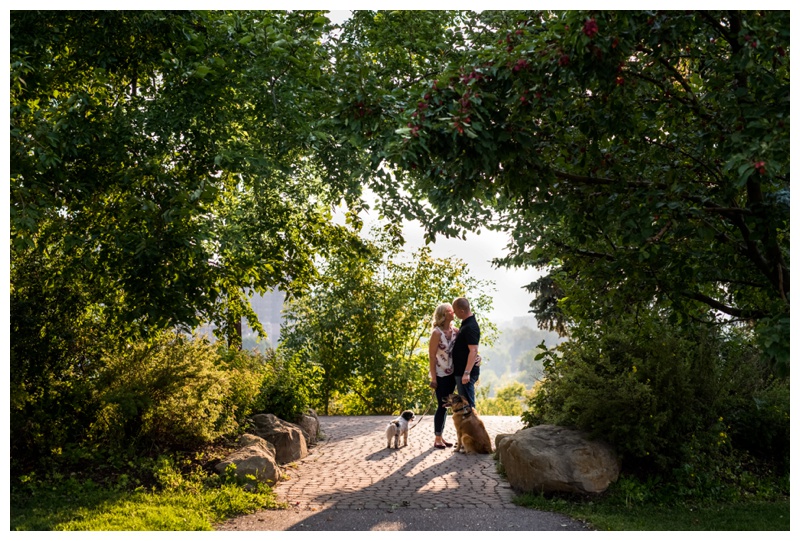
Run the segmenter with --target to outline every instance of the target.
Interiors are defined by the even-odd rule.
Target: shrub
[[[613,325],[577,333],[572,340],[560,346],[561,359],[551,356],[547,363],[547,380],[531,400],[522,419],[529,425],[548,423],[577,427],[611,443],[623,457],[629,469],[672,474],[680,467],[693,469],[730,451],[732,442],[727,417],[731,405],[746,400],[750,389],[758,386],[757,353],[736,333],[724,335],[706,326],[676,327],[656,318],[648,318],[616,320]],[[783,426],[788,430],[788,420]]]
[[[193,340],[167,331],[152,343],[141,342],[106,357],[97,388],[103,405],[93,429],[94,438],[119,447],[133,443],[147,446],[154,445],[164,448],[190,448],[211,442],[222,435],[237,430],[236,419],[225,411],[227,394],[231,388],[229,374],[219,365],[216,347],[203,340]]]
[[[485,387],[479,395],[476,406],[481,415],[507,415],[514,416],[521,415],[525,407],[525,402],[526,390],[524,384],[520,382],[514,382],[499,388],[494,398],[487,398],[489,389]]]
[[[254,412],[270,413],[290,422],[294,422],[308,409],[310,402],[310,394],[309,382],[313,379],[310,373],[314,367],[308,367],[294,358],[270,353],[265,362],[264,368],[261,374],[258,394],[254,402]]]
[[[790,405],[790,393],[788,381],[768,379],[764,384],[758,386],[745,396],[738,396],[731,404],[726,417],[729,421],[729,432],[732,444],[735,448],[744,450],[753,456],[772,465],[778,474],[789,473],[790,425],[789,419]]]
[[[272,370],[271,364],[274,358],[274,352],[268,348],[264,354],[257,351],[240,350],[219,345],[217,366],[224,371],[228,380],[228,390],[223,399],[224,408],[223,413],[226,418],[240,427],[244,426],[247,417],[260,410],[261,402],[263,381]]]

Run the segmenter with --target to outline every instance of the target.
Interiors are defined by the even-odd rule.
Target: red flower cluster
[[[566,66],[568,65],[570,60],[569,55],[565,54],[562,54],[558,61],[559,66]]]
[[[461,80],[462,83],[467,84],[472,80],[480,81],[480,80],[484,79],[484,75],[474,70],[470,74],[462,75]]]
[[[529,64],[529,63],[526,59],[520,58],[515,64],[512,68],[513,72],[517,72],[523,69],[524,69],[528,68]]]
[[[763,161],[758,161],[753,163],[753,165],[756,170],[757,171],[762,175],[766,174],[765,162]]]
[[[593,18],[586,21],[583,28],[583,33],[590,38],[593,38],[599,31],[599,27],[595,19]]]

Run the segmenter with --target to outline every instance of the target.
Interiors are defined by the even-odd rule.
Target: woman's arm
[[[431,380],[431,386],[435,388],[436,386],[436,368],[437,360],[436,358],[440,341],[439,332],[434,330],[429,341],[429,373]]]

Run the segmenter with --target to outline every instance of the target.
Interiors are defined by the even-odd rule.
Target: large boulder
[[[512,435],[499,435],[496,439],[497,454],[512,488],[526,492],[567,492],[583,494],[596,494],[605,491],[609,485],[617,480],[620,472],[620,462],[613,448],[604,442],[589,440],[586,433],[554,425],[541,425],[521,430]]]
[[[272,414],[257,414],[252,417],[253,427],[252,432],[274,445],[276,458],[279,464],[284,464],[298,460],[307,456],[308,452],[306,439],[301,428],[295,424],[284,421]]]
[[[318,419],[311,409],[309,413],[301,414],[298,420],[297,424],[304,432],[308,445],[315,445],[320,437],[320,424]]]
[[[240,438],[238,450],[234,452],[216,465],[215,469],[222,475],[231,463],[236,466],[236,476],[242,480],[247,480],[248,474],[253,476],[258,480],[273,485],[281,478],[282,472],[275,458],[275,448],[270,443],[259,437],[249,434],[245,434]]]

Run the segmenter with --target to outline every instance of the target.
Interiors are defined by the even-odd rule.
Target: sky
[[[466,264],[470,276],[482,280],[494,282],[493,307],[490,313],[476,315],[485,317],[496,324],[512,321],[514,318],[531,316],[529,305],[534,296],[521,288],[540,277],[541,273],[533,269],[518,269],[496,268],[491,265],[492,259],[504,256],[508,242],[507,234],[482,229],[479,234],[468,232],[465,240],[437,236],[436,241],[429,245],[433,257],[441,259],[458,258]],[[403,236],[406,242],[405,249],[407,253],[412,253],[425,245],[422,225],[417,222],[403,221]],[[360,214],[364,222],[364,231],[369,231],[370,226],[378,222],[377,204],[370,203],[371,211]],[[450,302],[454,299],[442,299],[442,302]],[[465,296],[469,299],[469,292],[465,292]]]
[[[455,257],[464,261],[468,268],[470,275],[478,279],[494,282],[493,309],[486,317],[496,324],[510,321],[518,317],[531,316],[529,305],[534,296],[521,288],[539,278],[542,273],[534,269],[518,269],[496,268],[491,265],[491,260],[505,255],[508,238],[506,234],[482,229],[480,234],[468,233],[466,240],[437,237],[436,243],[429,245],[435,258],[450,258]],[[417,223],[405,222],[403,231],[408,247],[413,250],[424,245],[422,226]],[[469,297],[469,292],[465,292],[465,296]]]

